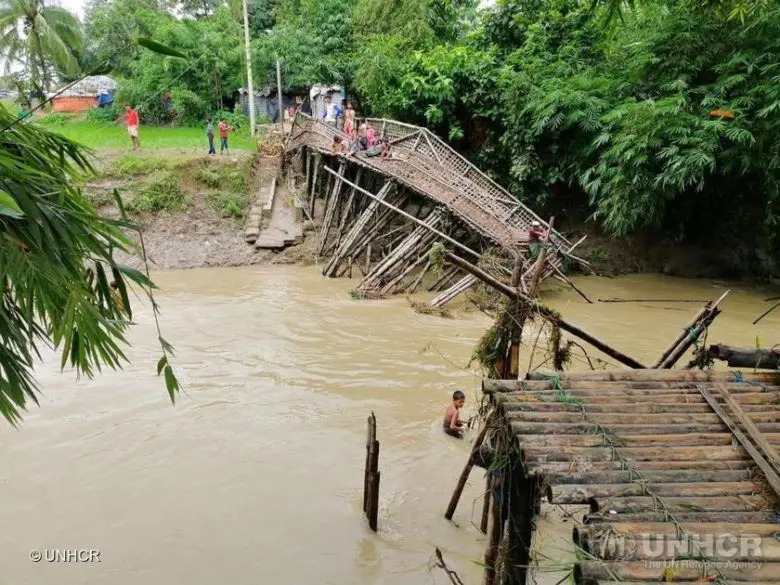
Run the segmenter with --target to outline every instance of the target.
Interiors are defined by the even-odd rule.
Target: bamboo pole
[[[731,291],[727,290],[705,313],[694,327],[686,332],[687,333],[679,345],[671,351],[667,357],[658,365],[659,369],[670,369],[696,341],[701,333],[708,327],[721,312],[718,306]]]
[[[475,457],[485,438],[488,429],[492,420],[492,416],[489,416],[486,420],[475,441],[468,460],[459,478],[445,513],[446,520],[452,520],[460,498],[464,489],[469,476],[474,465]]]
[[[613,381],[623,383],[636,382],[672,382],[676,383],[705,382],[735,382],[735,373],[731,372],[649,369],[642,369],[631,370],[619,369],[613,370],[587,371],[558,373],[541,371],[529,373],[529,380],[548,380],[552,377],[565,387],[570,383],[576,381],[596,381],[600,383]],[[773,385],[780,385],[780,373],[776,372],[740,372],[742,382],[755,382]]]
[[[641,476],[643,481],[660,484],[697,484],[706,485],[727,482],[745,482],[750,480],[752,476],[751,470],[747,469],[709,471],[684,469],[674,470],[665,470],[642,471]],[[637,482],[637,473],[632,471],[599,471],[595,472],[574,470],[570,472],[547,473],[544,477],[544,481],[559,488],[568,485],[594,485],[599,486],[609,484],[633,484]],[[628,493],[624,495],[638,495]]]
[[[343,160],[339,166],[338,175],[334,176],[332,191],[327,203],[317,254],[322,255],[327,243],[327,239],[330,232],[335,210],[338,206],[344,173],[346,169],[346,165]]]
[[[635,496],[606,498],[601,501],[593,499],[590,503],[592,513],[602,510],[612,513],[620,514],[627,513],[638,513],[665,510],[673,516],[680,512],[689,512],[693,510],[704,512],[755,512],[766,508],[769,502],[761,495],[722,495],[707,497],[696,496],[688,497],[679,497],[675,496],[663,498],[663,508],[659,507],[658,498],[651,496]]]
[[[323,271],[323,275],[330,276],[334,276],[342,260],[347,256],[354,258],[357,256],[353,252],[353,247],[356,243],[363,235],[363,233],[367,228],[371,218],[378,208],[378,202],[372,201],[354,224],[342,243],[331,258],[330,262],[326,266]],[[392,183],[387,183],[380,191],[378,196],[382,198],[388,196],[392,187]]]
[[[740,459],[736,456],[731,460],[668,461],[660,460],[643,461],[641,465],[642,473],[647,473],[659,471],[703,471],[710,472],[736,470],[748,470],[754,468],[754,463],[747,457]],[[569,461],[536,461],[527,464],[528,474],[542,476],[563,474],[574,471],[578,468]],[[583,471],[590,473],[607,473],[614,474],[625,470],[625,463],[621,461],[595,461],[589,463]]]
[[[492,475],[489,471],[486,475],[486,484],[485,493],[483,497],[483,506],[480,525],[480,530],[483,534],[487,534],[489,524],[489,520],[491,505]]]
[[[770,515],[766,512],[727,512],[719,511],[697,512],[683,511],[674,514],[674,519],[678,522],[710,522],[715,524],[720,523],[760,523],[770,520]],[[653,511],[629,514],[587,514],[582,518],[585,525],[609,523],[611,527],[625,522],[651,522],[668,523],[670,519],[668,514],[661,511]]]
[[[601,427],[597,424],[585,421],[576,423],[522,422],[512,422],[511,425],[514,432],[519,435],[534,434],[581,434],[598,433]],[[717,433],[723,431],[723,424],[695,423],[687,423],[683,424],[673,424],[665,425],[663,429],[673,434],[694,433]],[[639,422],[632,424],[612,424],[609,431],[622,434],[649,435],[658,434],[658,424],[644,424]],[[774,423],[762,423],[757,426],[764,432],[779,432],[780,424]]]
[[[656,497],[705,497],[751,495],[756,492],[757,486],[752,481],[736,482],[702,482],[657,484],[643,485],[634,481],[629,483],[611,484],[565,484],[552,486],[548,495],[549,502],[554,504],[569,505],[584,505],[595,499],[599,500],[619,497],[642,496],[650,492]]]
[[[432,263],[429,259],[424,268],[420,272],[416,279],[412,285],[408,290],[408,294],[413,294],[416,290],[431,267]]]
[[[646,368],[640,362],[599,340],[579,327],[568,322],[546,307],[537,304],[536,310],[543,316],[556,323],[560,328],[589,343],[607,355],[631,368],[639,369]],[[487,284],[509,297],[530,304],[535,304],[533,300],[519,291],[515,290],[494,278],[472,264],[450,252],[443,252],[444,257],[450,262],[472,274]]]
[[[662,458],[667,461],[685,461],[728,460],[746,458],[747,454],[744,449],[727,446],[714,447],[710,446],[695,446],[673,447],[667,446],[645,447],[573,447],[560,445],[552,447],[527,447],[521,450],[524,462],[532,466],[533,462],[572,461],[585,462],[614,460],[616,451],[622,458],[638,462]]]

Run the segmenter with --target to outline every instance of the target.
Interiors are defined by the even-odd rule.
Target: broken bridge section
[[[425,253],[437,242],[449,247],[454,245],[477,259],[486,248],[496,246],[514,257],[519,256],[524,265],[523,276],[529,277],[532,264],[528,248],[529,232],[535,220],[548,230],[548,223],[427,129],[390,120],[374,119],[361,120],[390,142],[390,157],[369,156],[363,151],[333,157],[331,150],[334,136],[347,136],[324,122],[298,114],[286,144],[287,153],[303,153],[298,166],[305,169],[307,208],[312,219],[316,216],[317,196],[325,200],[320,225],[319,255],[332,254],[324,275],[335,276],[345,273],[339,267],[346,258],[351,266],[359,254],[366,254],[364,281],[357,289],[365,293],[408,292],[404,278],[414,279],[416,271],[425,270]],[[572,253],[582,240],[573,244],[553,229],[548,244],[551,251],[542,276],[563,279],[562,264],[566,256],[581,262]],[[371,243],[381,229],[400,229],[394,222],[402,215],[411,229],[391,247],[382,249],[376,269],[371,271]],[[444,291],[436,304],[447,302],[474,284],[474,279],[452,273],[442,286],[428,289]],[[414,193],[430,204],[422,215],[403,212]],[[336,232],[335,241],[327,241],[332,231]],[[464,228],[459,231],[452,224]]]

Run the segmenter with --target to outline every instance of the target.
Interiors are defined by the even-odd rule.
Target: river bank
[[[279,157],[237,151],[228,156],[205,157],[200,150],[164,149],[135,154],[124,151],[106,152],[98,160],[99,176],[85,185],[85,191],[104,215],[117,216],[112,191],[116,187],[126,200],[133,200],[156,182],[156,188],[175,192],[156,193],[165,200],[152,211],[140,211],[133,215],[143,230],[145,248],[153,269],[167,270],[216,266],[234,266],[276,263],[313,263],[315,243],[307,236],[303,243],[282,252],[258,251],[244,241],[245,215],[263,185],[268,185],[279,169]],[[598,274],[608,276],[642,273],[650,273],[689,278],[725,278],[737,280],[765,280],[774,275],[774,267],[768,258],[761,259],[763,268],[757,273],[744,251],[733,248],[709,248],[684,245],[650,235],[637,235],[617,239],[604,235],[591,222],[562,219],[558,224],[572,242],[588,236],[576,253],[591,263]],[[124,256],[121,261],[137,266],[142,262],[137,256]],[[310,222],[306,222],[306,236],[314,234]]]

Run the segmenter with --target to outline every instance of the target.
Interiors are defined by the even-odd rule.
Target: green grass
[[[50,123],[44,118],[38,121],[42,126],[95,150],[116,149],[131,149],[131,141],[124,127],[116,125],[105,125],[83,121],[68,121],[63,123],[57,118]],[[177,127],[165,127],[145,126],[141,124],[139,132],[142,150],[182,148],[189,149],[202,149],[205,155],[208,148],[205,128]],[[229,143],[232,150],[256,151],[255,142],[246,134],[235,133],[230,136]],[[215,139],[219,148],[218,135]]]

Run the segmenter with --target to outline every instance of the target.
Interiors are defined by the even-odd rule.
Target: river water
[[[323,279],[314,268],[271,266],[158,273],[163,335],[177,347],[176,369],[186,389],[174,408],[153,369],[159,356],[150,310],[140,305],[132,334],[131,365],[122,373],[107,372],[95,380],[76,381],[72,372],[59,373],[56,359],[47,359],[37,372],[45,394],[18,430],[0,422],[0,585],[163,584],[167,585],[260,584],[286,585],[445,584],[448,577],[430,564],[437,545],[465,583],[480,583],[485,540],[478,530],[483,482],[481,473],[474,471],[453,523],[443,520],[443,513],[470,446],[442,435],[439,422],[452,391],[465,390],[469,412],[479,397],[479,377],[465,367],[476,342],[491,321],[477,312],[450,320],[414,313],[404,299],[358,302],[348,298],[349,281]],[[699,304],[586,303],[569,291],[552,291],[545,298],[569,319],[642,361],[651,363],[699,308]],[[753,327],[751,321],[767,308],[764,291],[733,287],[709,338],[737,345],[773,344],[780,311]],[[726,284],[645,276],[614,279],[584,278],[577,282],[592,297],[707,299],[719,297]],[[377,414],[381,473],[380,532],[369,533],[360,514],[366,419],[371,410]],[[100,563],[30,562],[31,550],[96,549]],[[563,542],[569,537],[570,527],[546,527]]]

